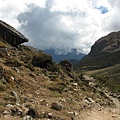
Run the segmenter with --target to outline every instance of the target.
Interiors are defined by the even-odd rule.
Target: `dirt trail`
[[[113,102],[115,103],[115,107],[106,107],[104,108],[97,105],[93,108],[89,110],[86,110],[79,115],[76,119],[79,120],[120,120],[120,101],[118,99],[110,97]]]

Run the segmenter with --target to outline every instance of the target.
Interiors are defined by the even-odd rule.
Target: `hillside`
[[[19,44],[15,47],[11,42],[6,42],[8,41],[0,37],[0,120],[59,120],[89,120],[94,118],[96,120],[103,119],[107,120],[109,117],[109,120],[120,120],[120,113],[119,101],[120,99],[119,94],[114,94],[117,95],[113,97],[111,92],[107,87],[99,85],[99,81],[91,76],[81,73],[76,73],[72,70],[72,66],[70,62],[66,60],[60,62],[60,64],[55,63],[50,55],[46,54],[41,51],[36,51],[36,49]],[[95,118],[97,114],[98,118]]]
[[[91,49],[90,53],[77,63],[74,68],[77,70],[91,70],[104,68],[112,66],[118,64],[120,64],[120,32],[114,32],[107,35],[108,36],[103,37],[96,41],[94,45],[91,48]]]
[[[118,93],[119,95],[120,91],[120,32],[114,32],[107,35],[108,36],[103,37],[96,41],[94,45],[91,48],[91,49],[90,53],[86,56],[74,66],[74,69],[77,71],[84,71],[84,72],[89,74],[95,77],[102,83],[100,84],[104,84],[109,87],[110,90]]]

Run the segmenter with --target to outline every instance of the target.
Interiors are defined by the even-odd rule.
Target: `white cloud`
[[[28,44],[41,49],[51,48],[60,49],[64,49],[65,51],[69,51],[73,48],[75,48],[82,49],[84,53],[88,53],[90,50],[91,45],[99,38],[109,33],[109,32],[116,31],[120,30],[120,23],[119,18],[120,4],[119,0],[65,0],[23,0],[25,1],[17,0],[1,0],[0,7],[0,18],[13,26],[21,31],[28,37],[30,42]],[[105,12],[100,10],[105,10],[106,8],[106,12],[104,13]]]
[[[0,19],[1,19],[8,23],[17,28],[19,28],[21,24],[20,25],[17,19],[16,19],[18,15],[25,12],[30,10],[31,9],[27,6],[31,3],[33,3],[41,7],[45,7],[45,0],[39,0],[41,1],[37,0],[22,0],[24,1],[20,0],[1,0],[0,3]]]

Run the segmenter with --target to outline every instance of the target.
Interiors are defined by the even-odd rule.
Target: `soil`
[[[93,108],[89,110],[86,110],[80,113],[80,115],[75,119],[78,120],[120,120],[120,101],[117,99],[109,96],[113,101],[115,105],[114,107],[102,107],[98,105],[97,105]]]

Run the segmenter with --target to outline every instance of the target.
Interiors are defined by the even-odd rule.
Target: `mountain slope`
[[[77,70],[90,70],[104,68],[112,66],[116,64],[119,64],[120,62],[120,32],[113,32],[106,36],[101,38],[95,42],[95,43],[91,48],[91,49],[90,53],[77,63],[74,68]]]
[[[101,38],[97,41],[95,43],[91,48],[91,49],[90,53],[86,56],[74,66],[74,69],[77,71],[83,71],[90,75],[94,76],[100,82],[100,86],[103,85],[107,86],[110,90],[111,91],[115,92],[119,94],[120,92],[120,32],[115,32],[111,33],[106,36]]]
[[[107,106],[111,119],[114,114],[116,119],[116,120],[120,118],[119,110],[115,106],[115,101],[111,99],[109,95],[110,93],[106,87],[98,87],[99,83],[96,79],[91,76],[79,73],[72,72],[72,67],[70,62],[64,61],[60,64],[54,63],[51,56],[35,49],[34,48],[25,46],[20,44],[15,47],[4,40],[4,39],[0,38],[0,120],[31,120],[29,119],[37,120],[47,120],[45,119],[54,120],[74,120],[72,119],[78,120],[82,119],[81,116],[85,118],[87,116],[87,112],[93,108],[97,109],[96,113]],[[117,94],[115,100],[120,98]],[[110,110],[114,107],[114,111]],[[105,116],[101,118],[106,118]],[[69,66],[71,69],[68,69]]]
[[[79,115],[79,110],[81,111],[92,106],[94,106],[94,101],[104,106],[109,104],[113,105],[113,102],[107,97],[105,95],[101,96],[101,91],[98,90],[94,91],[94,87],[92,87],[86,81],[82,81],[73,71],[69,71],[69,72],[63,67],[58,64],[52,63],[51,58],[50,56],[45,54],[41,52],[40,51],[36,53],[33,49],[33,51],[27,47],[22,45],[19,45],[17,49],[9,44],[0,41],[2,45],[8,48],[9,50],[8,49],[9,57],[4,51],[0,51],[0,106],[0,118],[2,119],[11,120],[18,119],[18,120],[25,117],[30,116],[35,119],[39,119],[64,120],[72,120],[73,118],[77,118],[77,115]],[[48,60],[44,62],[48,64],[44,66],[39,65],[42,63],[35,60],[35,62],[38,62],[38,67],[37,65],[32,64],[32,58],[33,60],[34,56],[37,56],[40,55],[40,61],[46,59]],[[88,78],[94,81],[92,82],[95,82],[92,77]],[[53,107],[54,103],[56,105]],[[97,97],[95,96],[98,95]],[[43,61],[42,64],[43,65]]]

